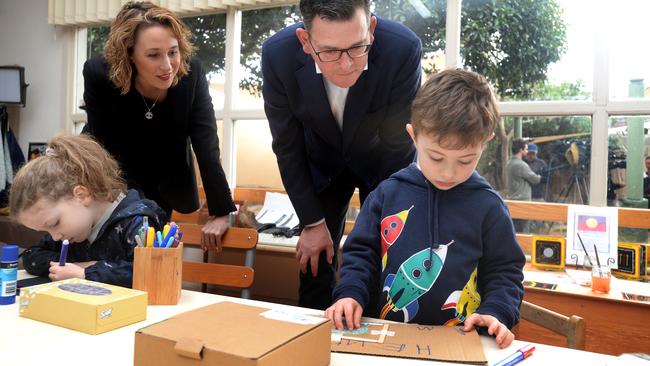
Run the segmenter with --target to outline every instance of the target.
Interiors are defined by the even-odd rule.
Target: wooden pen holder
[[[148,305],[176,305],[180,299],[182,280],[182,264],[183,244],[181,243],[175,248],[134,247],[133,279],[132,288],[148,292]]]

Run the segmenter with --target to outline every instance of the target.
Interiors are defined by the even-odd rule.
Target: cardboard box
[[[159,366],[172,365],[176,366],[191,365],[284,366],[288,365],[313,366],[324,366],[330,363],[330,338],[331,322],[327,319],[272,310],[228,302],[222,302],[178,315],[174,317],[138,330],[135,337],[134,366],[152,365]]]
[[[97,334],[141,321],[146,319],[147,296],[146,292],[80,279],[69,279],[30,287],[22,288],[19,300],[19,312],[20,316],[68,328],[90,334]]]

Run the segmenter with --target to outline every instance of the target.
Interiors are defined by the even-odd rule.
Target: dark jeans
[[[354,192],[355,188],[359,188],[361,204],[365,200],[370,190],[351,174],[345,172],[335,179],[331,185],[319,194],[320,203],[325,216],[325,220],[333,242],[334,256],[331,265],[327,261],[326,251],[321,252],[319,259],[318,273],[315,278],[311,273],[311,267],[308,262],[306,274],[300,273],[299,306],[304,307],[324,310],[332,304],[332,292],[336,282],[336,273],[338,269],[338,253],[339,245],[345,226],[345,220],[350,200]]]

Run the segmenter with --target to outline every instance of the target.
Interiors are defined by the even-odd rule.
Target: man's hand
[[[333,244],[330,234],[325,222],[324,222],[312,227],[306,227],[303,229],[298,241],[296,248],[296,257],[300,264],[301,273],[306,274],[307,270],[307,264],[310,263],[312,275],[316,278],[318,271],[319,255],[325,249],[328,263],[332,264],[332,259],[334,255]]]
[[[85,269],[79,266],[74,263],[66,263],[65,266],[59,266],[59,263],[51,261],[49,269],[49,278],[53,281],[57,281],[72,278],[78,278],[85,279]]]
[[[488,334],[495,336],[495,339],[500,348],[504,348],[511,344],[514,339],[514,334],[503,324],[499,320],[493,316],[473,313],[464,321],[463,331],[468,332],[479,326],[487,327]]]
[[[333,321],[335,327],[340,330],[344,330],[346,327],[350,330],[360,328],[360,322],[363,311],[362,306],[357,301],[352,298],[342,298],[325,310],[325,316]],[[343,323],[343,317],[345,317],[345,327]]]
[[[203,225],[202,230],[202,238],[201,243],[203,251],[215,251],[220,252],[222,249],[222,243],[221,239],[223,235],[228,229],[230,220],[228,215],[218,217],[210,217],[210,220]]]

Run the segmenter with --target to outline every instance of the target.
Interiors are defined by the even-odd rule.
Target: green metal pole
[[[644,160],[643,151],[645,135],[644,130],[644,119],[641,117],[627,117],[627,138],[626,171],[627,175],[626,186],[626,196],[620,200],[623,207],[628,207],[648,209],[648,201],[643,196],[643,168]],[[644,94],[644,86],[643,79],[635,79],[630,80],[629,91],[629,97],[634,98],[643,98]],[[630,232],[637,242],[647,242],[648,238],[647,230],[634,230]]]

